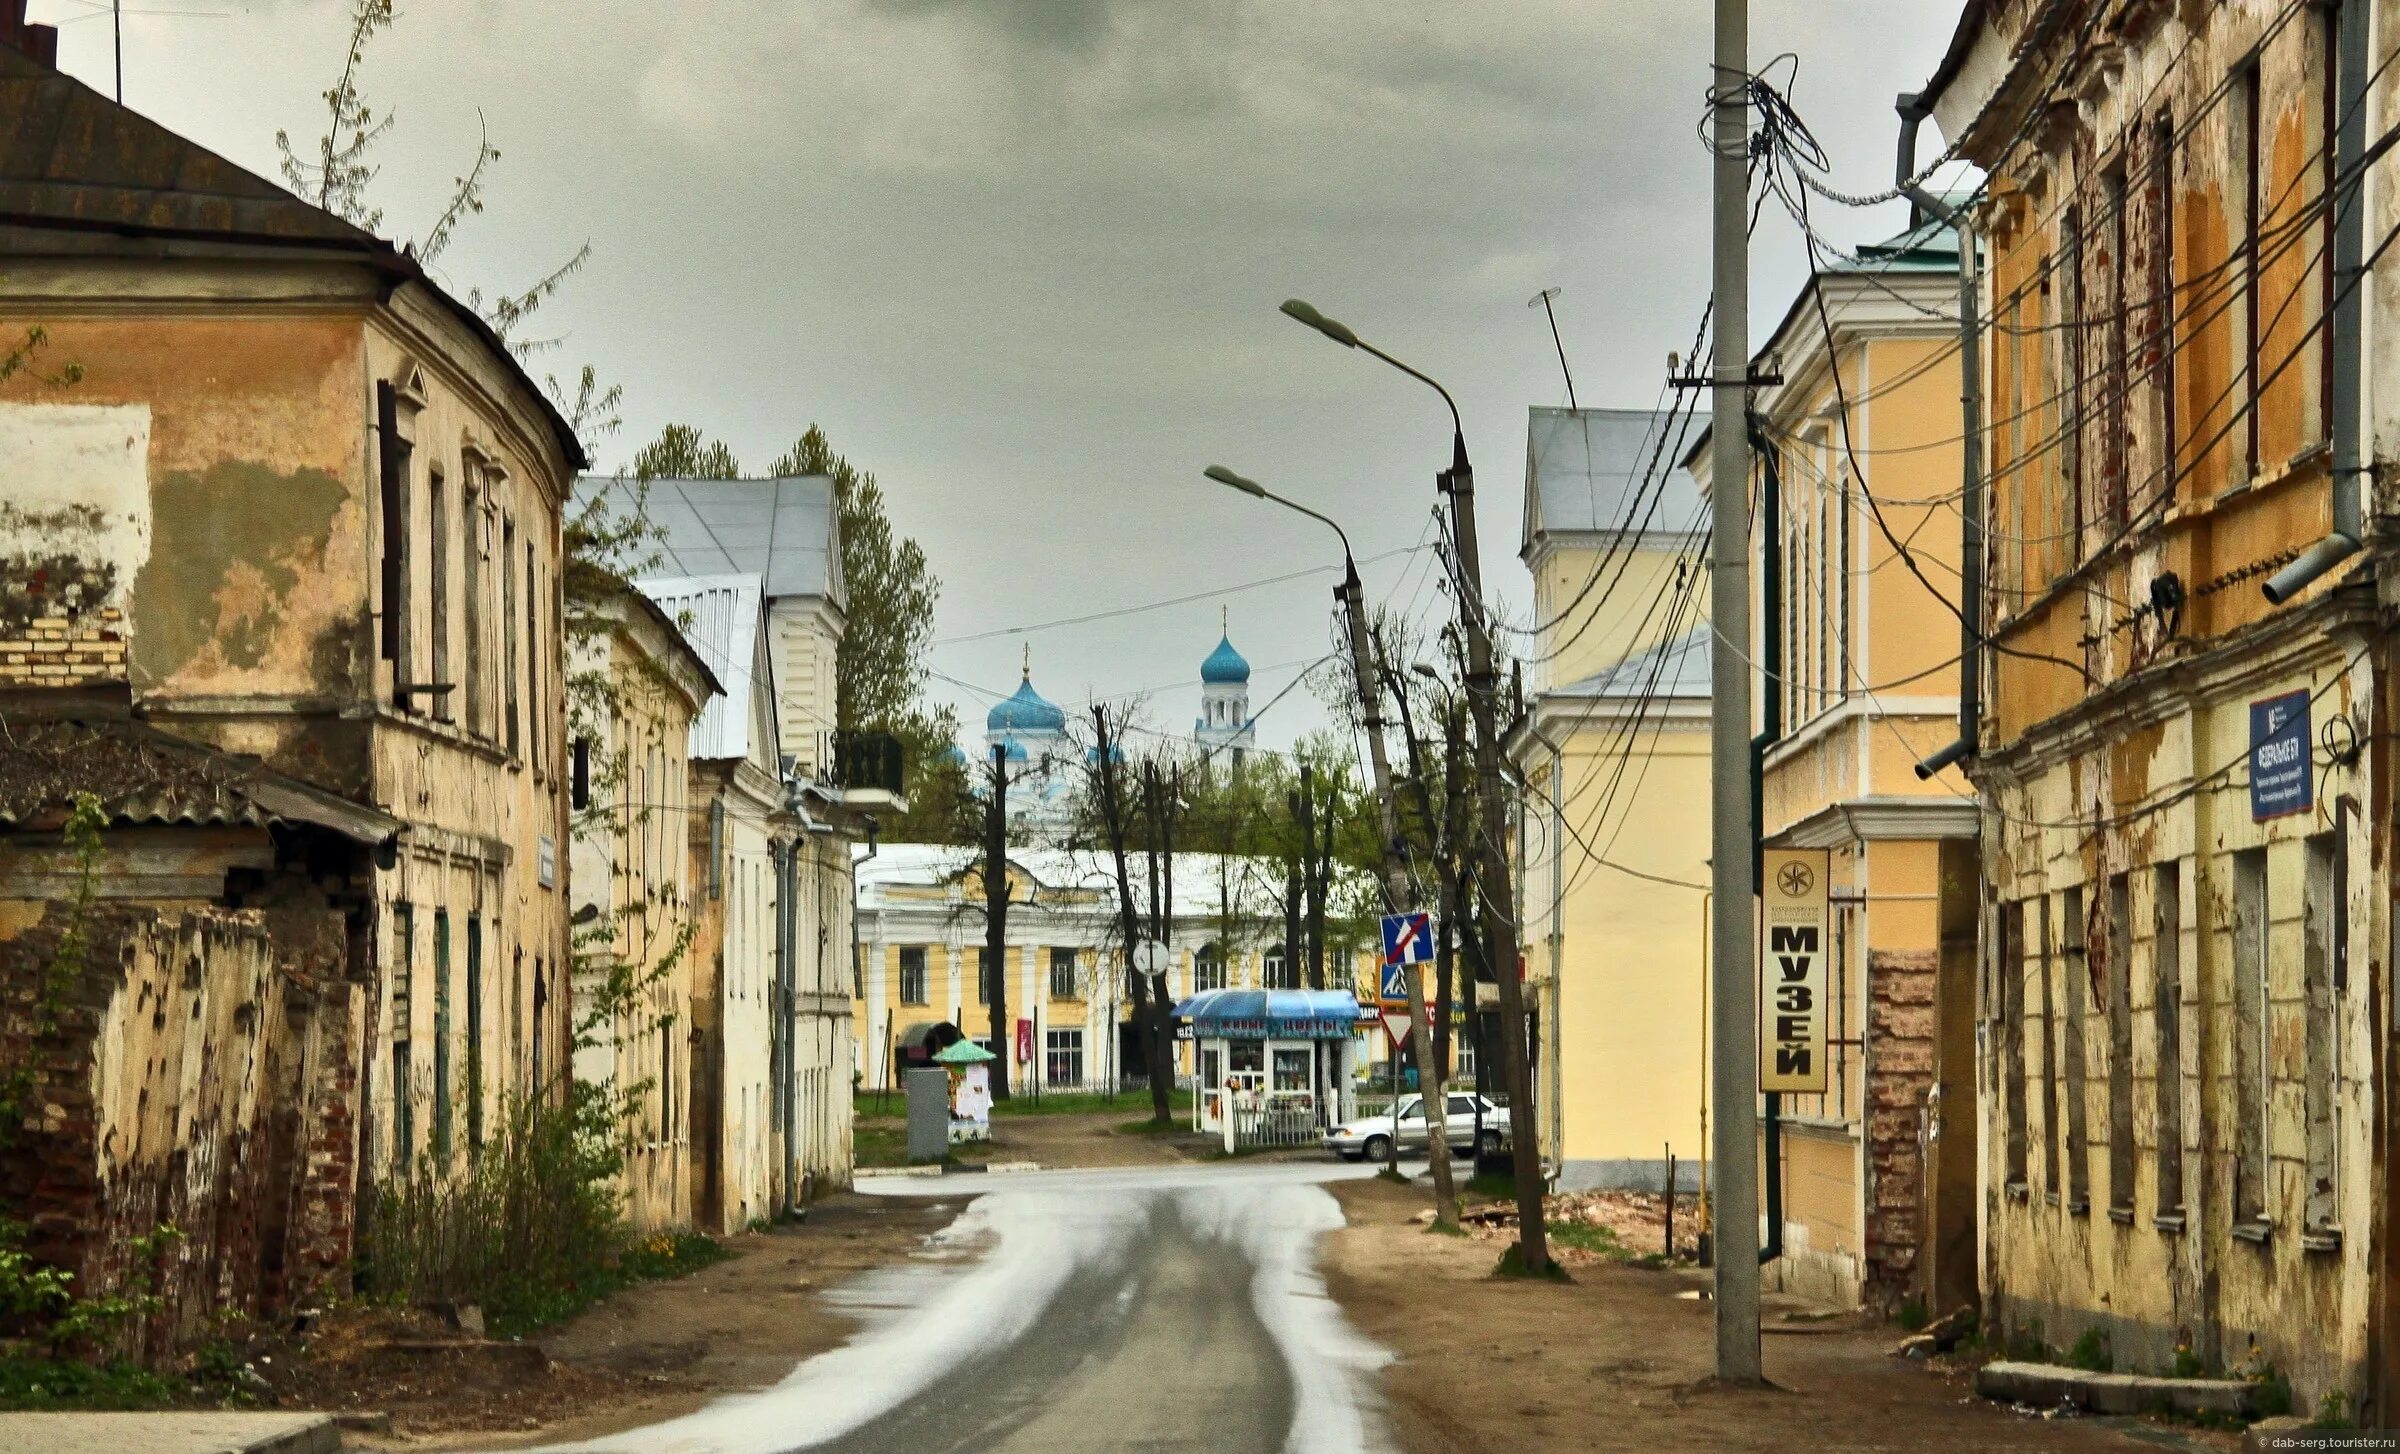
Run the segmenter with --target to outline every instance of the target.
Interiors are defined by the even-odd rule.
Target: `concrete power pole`
[[[1748,210],[1747,0],[1715,0],[1713,192],[1714,258],[1711,458],[1713,655],[1712,660],[1712,851],[1711,1086],[1718,1113],[1710,1133],[1717,1180],[1715,1270],[1716,1371],[1719,1379],[1747,1385],[1762,1381],[1757,1163],[1757,1073],[1752,850],[1755,836],[1747,771],[1751,731],[1746,653],[1749,639]]]
[[[997,743],[992,749],[991,797],[987,808],[984,877],[986,893],[986,942],[981,970],[989,1013],[989,1030],[995,1055],[992,1094],[996,1101],[1008,1101],[1011,1095],[1010,1058],[1015,1049],[1007,1009],[1007,918],[1012,889],[1007,876],[1007,843],[1006,838],[1008,771],[1005,746]]]

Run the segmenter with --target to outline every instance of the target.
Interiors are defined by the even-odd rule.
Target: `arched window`
[[[1269,947],[1262,956],[1262,987],[1270,989],[1281,989],[1296,988],[1296,980],[1288,975],[1288,968],[1283,948],[1279,945]]]
[[[1202,945],[1196,952],[1194,959],[1194,993],[1226,988],[1225,958],[1221,946],[1213,942]]]

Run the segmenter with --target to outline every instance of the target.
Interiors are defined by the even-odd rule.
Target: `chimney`
[[[25,15],[28,0],[0,0],[0,44],[18,51],[47,68],[55,70],[57,61],[57,31],[54,25],[27,22]]]

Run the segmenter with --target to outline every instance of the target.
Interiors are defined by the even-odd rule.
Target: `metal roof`
[[[1702,426],[1694,412],[1532,406],[1528,418],[1524,534],[1520,549],[1530,551],[1537,534],[1616,532],[1689,535],[1697,518],[1705,525],[1698,487],[1674,468],[1688,437]],[[1652,472],[1665,474],[1663,484],[1648,483]]]
[[[1555,689],[1546,696],[1616,700],[1648,696],[1658,698],[1709,698],[1713,674],[1712,627],[1703,624],[1675,641],[1626,658],[1593,675]]]
[[[1351,992],[1331,990],[1227,988],[1198,992],[1173,1006],[1172,1019],[1191,1022],[1193,1038],[1323,1038],[1327,1032],[1344,1034],[1366,1015],[1358,999]]]
[[[682,635],[716,678],[722,691],[708,700],[689,732],[689,756],[696,760],[746,759],[763,750],[763,760],[772,765],[778,748],[771,734],[764,743],[753,740],[761,731],[772,732],[775,697],[770,656],[765,646],[761,579],[756,574],[647,579],[635,583],[638,589],[681,626]],[[761,706],[771,715],[763,726],[756,719]]]
[[[641,505],[641,513],[658,532],[659,575],[686,578],[743,575],[760,577],[768,602],[793,597],[820,597],[847,611],[847,591],[841,568],[838,506],[831,477],[821,475],[739,480],[653,479],[645,486],[631,477],[585,476],[576,486],[578,507],[598,495],[620,517]]]

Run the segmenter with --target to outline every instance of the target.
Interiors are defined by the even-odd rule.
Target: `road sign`
[[[1759,1086],[1764,1092],[1823,1093],[1828,1085],[1826,1058],[1828,1047],[1826,1005],[1829,920],[1828,851],[1770,849],[1763,852],[1760,888],[1765,936],[1761,981]]]
[[[1402,964],[1386,964],[1381,967],[1380,980],[1380,999],[1387,1004],[1398,1003],[1404,1006],[1412,997],[1409,968]]]
[[[1404,1044],[1410,1032],[1410,1013],[1405,1007],[1397,1008],[1387,1005],[1380,1011],[1383,1027],[1396,1050]]]
[[[1383,961],[1387,966],[1429,962],[1433,959],[1433,937],[1429,912],[1382,915]]]
[[[1167,949],[1163,943],[1153,940],[1146,940],[1136,943],[1133,954],[1134,966],[1138,972],[1148,975],[1155,975],[1165,971],[1167,963]]]

